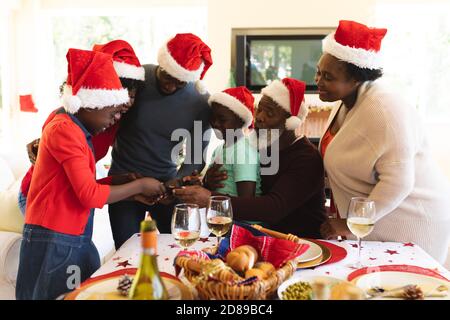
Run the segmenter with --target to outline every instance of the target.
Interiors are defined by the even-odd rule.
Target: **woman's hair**
[[[367,81],[373,81],[379,78],[383,75],[383,71],[380,67],[380,69],[375,69],[361,68],[351,63],[346,62],[344,61],[345,66],[347,71],[348,76],[358,81],[362,82]]]
[[[138,90],[143,84],[144,82],[139,80],[127,78],[121,78],[123,77],[119,78],[123,87],[129,90],[133,90],[134,89]]]

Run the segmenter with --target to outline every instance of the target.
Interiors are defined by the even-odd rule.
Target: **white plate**
[[[301,263],[310,261],[319,258],[322,254],[322,250],[319,245],[310,241],[301,238],[300,243],[304,244],[308,244],[310,246],[303,254],[298,257],[297,258],[297,263]]]
[[[353,280],[355,284],[366,292],[373,287],[381,287],[385,289],[393,289],[408,285],[417,285],[421,288],[425,295],[432,290],[433,290],[442,285],[446,286],[450,293],[450,282],[426,275],[407,272],[389,271],[385,271],[381,272],[375,272],[363,275]],[[432,300],[439,299],[450,300],[450,296],[447,292],[447,297],[426,297],[424,298]],[[399,298],[385,297],[375,298],[376,299],[401,299]]]
[[[124,300],[127,298],[120,295],[117,290],[118,283],[121,276],[114,276],[106,279],[100,279],[81,287],[78,289],[70,293],[66,297],[67,300]],[[161,277],[168,292],[169,300],[185,300],[183,299],[191,300],[193,299],[192,295],[188,288],[178,280],[176,280],[169,278]]]
[[[361,291],[361,296],[363,296],[363,292],[358,288],[349,282],[341,279],[330,277],[325,276],[309,275],[298,275],[300,276],[295,276],[287,280],[281,284],[277,290],[278,297],[281,301],[282,299],[282,293],[291,285],[298,282],[307,282],[311,284],[318,280],[324,281],[326,283],[331,286],[342,283],[346,283],[351,286],[355,288],[357,289],[355,290]]]

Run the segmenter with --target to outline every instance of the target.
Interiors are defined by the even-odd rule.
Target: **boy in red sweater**
[[[127,112],[133,105],[135,96],[138,89],[144,83],[145,77],[145,71],[135,53],[131,45],[127,42],[123,40],[114,40],[102,45],[94,45],[93,50],[109,54],[111,54],[113,59],[113,65],[123,87],[127,89],[130,99],[128,103],[122,105],[123,109],[123,113]],[[114,143],[120,121],[116,123],[102,132],[92,137],[93,151],[96,162],[105,157],[110,147]],[[30,186],[39,144],[39,138],[27,145],[27,148],[32,165],[23,178],[19,192],[18,202],[21,212],[25,215],[26,202]],[[43,125],[42,130],[54,117],[62,107],[53,111],[48,117]],[[132,175],[126,175],[131,179]],[[128,177],[122,177],[122,181]],[[114,180],[110,178],[109,181]]]
[[[91,239],[92,234],[93,208],[102,208],[104,204],[118,201],[139,194],[149,197],[160,197],[164,192],[164,187],[160,182],[152,178],[142,178],[123,185],[113,186],[99,184],[95,179],[95,159],[93,154],[92,137],[112,125],[120,119],[123,104],[129,102],[128,91],[123,88],[114,69],[111,55],[93,51],[69,49],[67,56],[68,62],[68,76],[63,95],[63,109],[59,110],[55,116],[44,128],[29,192],[21,248],[16,290],[16,299],[53,299],[75,288],[69,277],[78,275],[78,283],[88,278],[100,265],[99,255]]]

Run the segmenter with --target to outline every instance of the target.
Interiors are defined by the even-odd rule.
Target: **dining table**
[[[416,244],[411,242],[396,242],[362,241],[361,263],[370,270],[376,271],[381,266],[391,266],[401,268],[403,266],[424,268],[446,279],[450,279],[450,271],[445,268],[437,261]],[[353,265],[357,258],[358,252],[358,246],[356,241],[348,240],[327,240],[332,244],[346,250],[346,255],[338,261],[304,269],[297,269],[292,276],[326,276],[348,281],[349,276],[357,270]],[[90,278],[93,279],[125,269],[135,268],[139,266],[141,251],[141,242],[139,234],[134,234],[116,251],[114,255],[95,272]],[[157,249],[157,261],[160,272],[176,276],[174,260],[182,248],[176,243],[172,234],[158,234]],[[216,237],[205,237],[198,240],[188,249],[193,250],[201,250],[208,247],[213,247],[216,243]]]

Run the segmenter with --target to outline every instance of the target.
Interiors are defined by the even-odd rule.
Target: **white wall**
[[[231,28],[255,28],[259,27],[274,28],[327,27],[335,27],[341,19],[357,20],[363,23],[371,23],[373,8],[375,0],[348,0],[344,1],[326,0],[317,1],[295,0],[237,0],[217,1],[211,0],[208,4],[208,43],[213,49],[213,56],[214,64],[207,73],[206,81],[211,91],[223,90],[227,86],[230,69],[231,51]]]
[[[205,79],[208,87],[211,92],[222,90],[227,86],[231,65],[231,29],[236,28],[289,28],[312,27],[336,27],[339,20],[344,19],[354,20],[371,25],[374,25],[375,4],[380,3],[398,3],[406,5],[413,3],[429,3],[433,1],[426,0],[347,0],[343,1],[329,0],[314,1],[298,0],[233,0],[221,1],[209,0],[208,5],[208,43],[213,50],[214,65],[210,68]],[[450,181],[450,144],[447,140],[448,124],[433,124],[428,126],[428,133],[434,158]],[[444,2],[447,0],[435,0],[434,2]]]
[[[105,14],[122,9],[139,8],[148,8],[160,5],[199,5],[208,4],[208,37],[206,41],[213,50],[214,63],[206,75],[205,81],[211,92],[220,91],[228,85],[231,57],[231,29],[236,28],[273,28],[330,27],[337,26],[339,19],[350,19],[369,24],[374,24],[375,4],[382,2],[407,4],[412,3],[429,3],[431,0],[347,0],[343,1],[329,0],[313,1],[307,0],[153,0],[1,0],[0,9],[1,26],[9,26],[8,37],[0,44],[7,47],[8,64],[2,69],[3,75],[8,67],[8,78],[3,78],[10,104],[9,110],[18,110],[17,94],[31,91],[38,103],[47,99],[39,95],[39,87],[45,84],[45,76],[50,72],[41,69],[43,64],[36,63],[36,47],[51,40],[45,26],[32,15],[39,9],[54,10],[65,8],[75,12],[79,9],[87,8],[94,9],[101,8]],[[16,145],[22,145],[39,134],[39,127],[31,124],[42,123],[43,119],[32,114],[13,112],[13,124],[3,122],[2,127],[7,125],[21,129],[13,131],[6,140]],[[430,132],[433,137],[432,146],[437,160],[450,180],[450,147],[445,138],[447,127],[443,125],[433,125]],[[449,0],[435,0],[432,2],[444,2]]]

